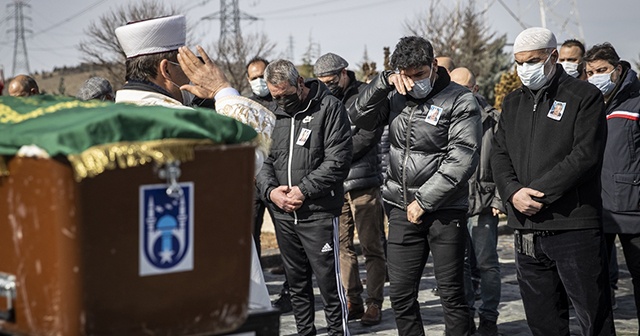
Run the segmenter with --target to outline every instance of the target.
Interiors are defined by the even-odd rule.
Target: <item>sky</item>
[[[259,20],[242,20],[241,29],[243,33],[264,33],[276,46],[269,58],[289,58],[291,44],[295,63],[301,63],[302,57],[312,43],[318,56],[328,52],[339,54],[350,63],[349,69],[355,70],[362,61],[366,50],[370,60],[382,67],[383,47],[394,47],[399,38],[409,34],[406,27],[420,15],[425,15],[431,0],[239,0],[240,11]],[[485,11],[484,17],[488,30],[498,36],[506,34],[508,43],[512,43],[523,27],[542,26],[540,3],[546,4],[544,25],[555,33],[559,43],[570,38],[584,39],[588,47],[606,41],[611,42],[622,58],[633,63],[640,60],[640,0],[611,0],[604,2],[600,0],[474,0],[475,8]],[[78,65],[84,59],[77,47],[79,42],[87,39],[85,32],[92,21],[97,21],[102,14],[137,0],[21,0],[30,4],[23,12],[30,20],[25,20],[28,61],[31,72],[51,71],[55,67]],[[199,41],[204,47],[220,38],[220,21],[201,19],[220,10],[220,0],[163,0],[186,15],[188,24]],[[14,21],[12,17],[14,0],[0,0],[0,67],[4,67],[5,78],[12,76],[14,56]],[[453,8],[459,0],[440,0],[439,7]],[[24,69],[18,68],[16,73],[25,73]],[[504,50],[511,54],[510,46]]]

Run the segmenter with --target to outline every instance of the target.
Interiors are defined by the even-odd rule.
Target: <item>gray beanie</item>
[[[540,27],[533,27],[524,30],[517,36],[514,42],[513,49],[514,54],[519,52],[553,48],[557,48],[556,36],[548,29]]]
[[[100,98],[108,94],[112,96],[114,95],[112,87],[108,80],[104,78],[100,77],[92,77],[86,80],[78,92],[75,98],[82,100],[89,100],[93,99]]]
[[[337,73],[349,65],[347,61],[343,58],[333,53],[328,53],[318,58],[314,66],[314,73],[316,77],[322,77],[332,75]]]

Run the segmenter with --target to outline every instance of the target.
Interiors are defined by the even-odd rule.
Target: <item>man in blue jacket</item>
[[[606,134],[606,128],[602,95],[593,85],[569,76],[557,62],[558,56],[556,37],[547,28],[529,28],[519,34],[514,43],[514,54],[518,75],[524,85],[505,97],[497,132],[495,136],[491,162],[495,181],[499,192],[506,204],[509,226],[515,229],[517,275],[528,324],[534,336],[569,335],[568,297],[573,304],[582,335],[615,335],[609,294],[607,260],[602,229],[602,204],[599,179]]]
[[[605,99],[608,131],[601,177],[602,188],[604,228],[608,251],[613,251],[615,237],[618,236],[624,252],[627,266],[632,276],[636,308],[640,308],[640,139],[640,83],[636,72],[632,70],[628,62],[622,61],[611,44],[603,43],[592,47],[585,56],[588,81],[600,89]]]

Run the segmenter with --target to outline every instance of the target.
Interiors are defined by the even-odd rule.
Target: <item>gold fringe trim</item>
[[[175,161],[192,161],[194,158],[194,147],[201,145],[210,145],[215,143],[208,139],[164,139],[159,140],[140,142],[126,142],[107,144],[95,146],[88,149],[79,154],[73,154],[67,156],[74,171],[75,179],[78,182],[87,177],[94,177],[108,170],[129,168],[139,166],[150,163],[162,164]]]
[[[0,156],[0,177],[10,176],[9,175],[9,171],[6,164],[5,160],[3,156]]]

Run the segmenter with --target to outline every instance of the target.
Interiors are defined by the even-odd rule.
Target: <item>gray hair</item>
[[[300,76],[298,71],[293,63],[287,60],[279,59],[268,64],[268,65],[265,69],[264,76],[266,81],[271,84],[276,85],[280,84],[286,81],[292,86],[296,86]]]

